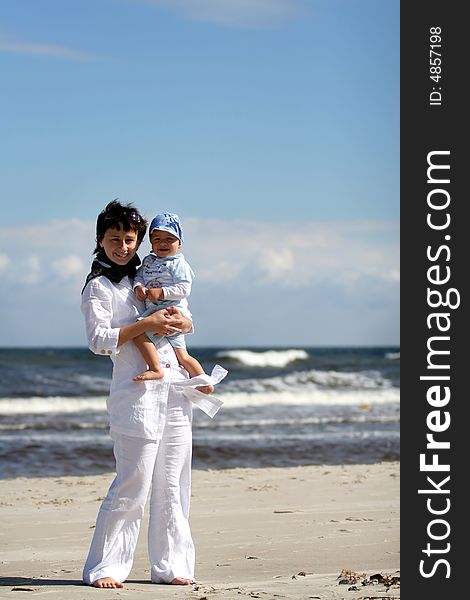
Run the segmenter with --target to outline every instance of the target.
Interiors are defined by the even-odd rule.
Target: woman
[[[140,262],[136,253],[146,231],[147,222],[133,205],[123,205],[114,200],[100,213],[97,220],[95,258],[83,289],[81,308],[85,318],[89,348],[95,353],[109,356],[113,362],[112,382],[107,404],[116,462],[116,476],[100,508],[93,537],[83,573],[84,583],[101,588],[119,588],[129,575],[147,495],[151,491],[148,538],[148,551],[151,567],[151,580],[156,583],[187,585],[193,583],[195,558],[189,523],[192,406],[182,394],[169,386],[171,382],[186,380],[188,375],[179,365],[171,347],[164,337],[158,348],[159,357],[165,373],[164,378],[156,381],[137,382],[132,379],[146,368],[140,353],[132,340],[147,330],[163,336],[176,332],[190,332],[193,324],[173,309],[159,311],[141,320],[136,320],[144,305],[136,300],[132,287],[132,279]]]

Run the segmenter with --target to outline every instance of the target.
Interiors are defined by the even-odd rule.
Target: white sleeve
[[[168,300],[179,300],[185,298],[190,295],[191,289],[191,283],[186,281],[181,282],[171,286],[167,286],[162,288],[163,294],[163,299]]]
[[[180,300],[190,295],[192,282],[194,277],[194,273],[182,254],[179,254],[169,267],[171,273],[174,281],[173,285],[163,287],[163,298],[166,300]]]
[[[117,345],[118,341],[120,328],[111,327],[111,321],[113,316],[112,299],[112,291],[105,288],[100,282],[98,277],[89,282],[82,293],[81,310],[85,319],[85,326],[89,349],[96,354],[107,355],[115,354],[119,352]]]

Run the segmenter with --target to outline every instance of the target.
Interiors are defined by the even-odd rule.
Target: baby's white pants
[[[137,540],[147,498],[150,490],[148,541],[148,552],[151,569],[150,579],[156,583],[170,583],[176,576],[194,580],[195,552],[189,524],[192,437],[191,432],[191,403],[170,389],[166,423],[162,440],[151,440],[127,436],[112,431],[116,464],[116,476],[100,508],[91,545],[83,573],[84,583],[91,584],[102,577],[111,577],[120,582],[126,580],[131,570]]]

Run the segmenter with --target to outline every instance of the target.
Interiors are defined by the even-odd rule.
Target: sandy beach
[[[98,590],[81,585],[81,570],[91,536],[98,507],[113,477],[112,473],[87,477],[21,478],[0,481],[1,547],[0,598],[11,598],[11,591],[29,592],[28,597],[44,595],[52,599],[83,599],[102,595],[107,598],[176,598],[187,599],[282,598],[300,600],[313,598],[328,599],[399,598],[399,465],[396,461],[362,465],[321,465],[286,468],[243,468],[223,470],[194,470],[191,521],[197,552],[197,585],[181,587],[150,584],[146,549],[145,520],[139,541],[133,570],[123,590]],[[383,576],[374,582],[371,576],[376,574]]]

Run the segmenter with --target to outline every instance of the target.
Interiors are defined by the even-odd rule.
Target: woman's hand
[[[175,333],[189,333],[192,329],[192,320],[184,316],[174,306],[158,311],[129,325],[120,328],[117,347],[133,339],[149,330],[157,335],[166,336]]]
[[[172,321],[174,326],[176,327],[184,333],[188,333],[192,331],[193,324],[191,319],[182,315],[179,310],[175,306],[171,306],[165,311],[169,316]]]
[[[163,292],[162,288],[148,288],[147,291],[146,298],[152,302],[156,302],[159,300],[163,299]]]
[[[173,306],[156,312],[142,320],[146,322],[149,330],[153,332],[154,334],[166,336],[175,333],[186,333],[190,331],[192,327],[192,323],[191,320],[181,315],[178,309]]]

